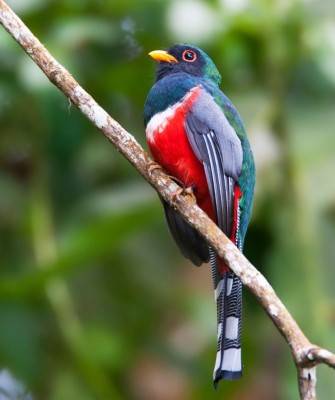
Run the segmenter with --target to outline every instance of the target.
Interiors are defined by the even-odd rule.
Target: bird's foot
[[[150,176],[151,176],[153,171],[156,170],[163,170],[162,166],[154,161],[150,161],[152,162],[149,162],[147,166],[147,170]]]
[[[196,203],[196,201],[195,192],[196,188],[192,186],[188,187],[185,186],[183,182],[182,182],[178,179],[174,177],[169,177],[180,186],[182,186],[172,193],[172,201],[175,202],[176,198],[180,195],[186,196],[190,196],[194,203]]]
[[[195,194],[196,189],[194,186],[186,187],[186,186],[182,181],[175,177],[170,175],[168,175],[171,180],[173,180],[176,184],[180,186],[176,191],[172,193],[172,201],[175,202],[176,198],[180,195],[186,196],[190,196],[194,202],[195,203],[196,203],[196,199]],[[158,170],[164,171],[163,167],[155,161],[148,162],[147,169],[150,176],[154,170]]]

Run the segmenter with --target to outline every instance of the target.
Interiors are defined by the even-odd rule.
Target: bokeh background
[[[155,192],[68,100],[53,86],[6,32],[0,28],[0,399],[89,400],[93,399],[184,400],[216,399],[243,400],[291,400],[298,398],[296,375],[288,347],[253,297],[245,291],[243,330],[244,377],[241,381],[221,383],[217,393],[212,387],[212,372],[216,349],[216,320],[209,267],[195,268],[179,254],[166,229],[161,205]],[[39,39],[93,97],[146,148],[141,109],[154,78],[154,66],[147,53],[182,41],[198,45],[210,55],[222,73],[222,88],[239,110],[246,124],[257,164],[257,183],[253,215],[245,246],[245,254],[265,275],[311,341],[335,351],[335,4],[333,0],[165,0],[13,0],[9,3]],[[318,370],[318,399],[329,400],[335,393],[334,373],[322,365]],[[18,393],[6,397],[5,390]]]

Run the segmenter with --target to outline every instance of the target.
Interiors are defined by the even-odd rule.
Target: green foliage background
[[[209,267],[195,268],[180,256],[165,227],[162,209],[156,194],[110,144],[46,78],[5,31],[0,29],[0,368],[6,368],[27,386],[35,399],[65,400],[118,399],[170,400],[227,399],[288,400],[298,398],[295,370],[287,347],[261,308],[248,292],[244,297],[243,345],[244,377],[238,382],[222,382],[217,393],[213,390],[211,378],[216,349],[215,309]],[[335,3],[330,0],[220,0],[197,1],[129,0],[17,0],[9,3],[39,39],[101,105],[146,147],[141,108],[154,79],[154,65],[147,55],[150,50],[168,47],[176,41],[191,42],[202,47],[213,59],[223,75],[222,88],[239,110],[245,122],[256,158],[257,182],[254,210],[245,248],[246,255],[265,275],[311,340],[334,351],[335,347],[335,249],[335,107]],[[318,369],[318,398],[328,400],[335,391],[334,372],[323,366]]]

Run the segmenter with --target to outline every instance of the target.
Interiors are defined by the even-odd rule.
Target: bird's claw
[[[172,193],[171,198],[172,196],[172,201],[175,202],[176,198],[180,195],[186,196],[190,196],[194,202],[195,204],[196,202],[196,198],[194,194],[195,190],[195,188],[191,186],[190,187],[186,187],[183,182],[176,178],[170,175],[168,175],[173,181],[181,187],[176,190],[176,191]],[[150,176],[151,175],[153,171],[158,169],[164,171],[162,166],[156,162],[155,161],[151,161],[147,166],[147,170]]]
[[[188,187],[186,187],[183,183],[176,179],[172,177],[171,179],[175,181],[182,186],[172,193],[171,198],[172,196],[172,201],[175,202],[176,198],[180,195],[186,196],[190,196],[194,203],[196,203],[196,198],[194,193],[194,189],[192,186]]]
[[[163,170],[162,166],[154,161],[150,161],[152,162],[149,162],[147,166],[147,170],[150,176],[151,176],[153,171],[158,169]]]

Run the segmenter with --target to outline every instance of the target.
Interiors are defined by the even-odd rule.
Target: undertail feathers
[[[214,251],[210,248],[210,259],[212,271],[215,298],[217,305],[217,352],[213,376],[215,389],[221,379],[229,380],[241,378],[242,373],[241,348],[241,326],[242,304],[242,285],[240,280],[233,272],[229,271],[222,272],[218,258]]]

